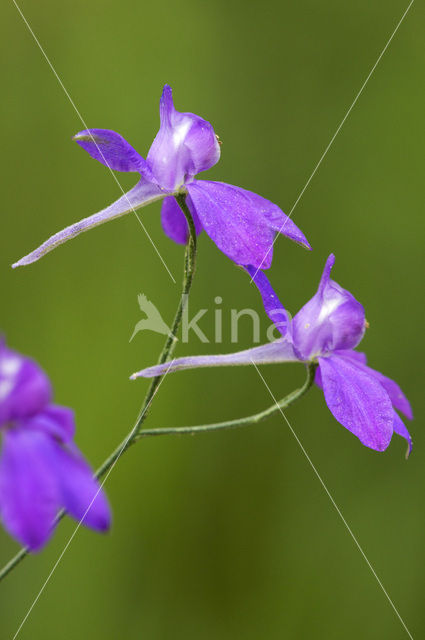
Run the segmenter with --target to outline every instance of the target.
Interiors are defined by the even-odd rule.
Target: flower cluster
[[[62,506],[69,514],[87,526],[99,531],[108,530],[110,522],[110,513],[108,503],[91,470],[73,441],[75,428],[73,411],[68,408],[52,404],[52,391],[49,379],[35,362],[9,349],[1,338],[0,343],[0,431],[3,439],[0,461],[0,515],[6,529],[19,541],[33,551],[40,549],[53,533],[55,517]]]
[[[168,371],[208,367],[297,362],[318,364],[315,382],[323,390],[326,402],[334,417],[365,445],[378,451],[386,450],[394,431],[407,440],[409,454],[412,446],[410,435],[395,409],[400,410],[409,420],[413,417],[409,402],[395,382],[367,366],[365,354],[353,350],[362,340],[367,325],[363,306],[351,294],[330,278],[335,256],[330,255],[326,263],[317,292],[291,320],[287,317],[283,337],[271,343],[232,354],[178,358],[171,363],[147,368],[135,374],[131,378],[156,376]],[[287,313],[264,274],[259,277],[253,273],[254,280],[261,294],[266,311],[272,320],[278,313],[281,317]],[[283,323],[275,324],[279,330]]]
[[[280,232],[307,248],[311,248],[303,233],[276,205],[256,194],[241,188],[223,183],[194,179],[197,174],[210,168],[217,163],[220,157],[220,148],[217,137],[210,123],[193,113],[180,113],[174,107],[171,88],[165,85],[160,101],[160,128],[145,159],[118,133],[103,129],[90,129],[82,131],[74,136],[74,140],[94,158],[113,170],[140,173],[140,179],[136,186],[107,208],[66,228],[53,236],[34,251],[17,262],[14,267],[30,264],[63,243],[85,231],[158,200],[163,200],[161,215],[164,232],[175,242],[185,244],[188,237],[188,227],[184,216],[173,196],[184,193],[198,234],[204,230],[222,252],[239,265],[251,265],[257,268],[267,268],[271,265],[274,234]]]
[[[14,267],[33,263],[53,249],[83,232],[158,200],[162,200],[161,220],[164,231],[174,242],[186,244],[189,236],[186,206],[193,220],[196,233],[204,231],[224,254],[247,271],[258,288],[266,311],[283,336],[279,340],[234,354],[187,357],[165,362],[175,344],[169,339],[159,361],[163,364],[144,369],[131,377],[158,377],[166,372],[200,367],[299,362],[315,368],[315,382],[322,390],[327,404],[334,417],[366,446],[378,451],[386,449],[394,432],[407,440],[409,453],[413,442],[397,411],[412,419],[412,412],[408,401],[395,382],[367,366],[365,355],[355,350],[362,339],[367,325],[362,304],[330,278],[334,255],[328,258],[317,292],[291,320],[263,271],[271,265],[275,235],[280,233],[311,250],[305,235],[277,205],[250,191],[224,183],[198,179],[197,175],[215,165],[220,157],[220,144],[211,124],[197,115],[175,110],[170,86],[165,86],[160,101],[160,127],[145,159],[118,133],[105,129],[87,129],[74,136],[74,140],[92,157],[112,170],[138,173],[141,177],[136,185],[109,207],[62,230],[16,263]],[[95,530],[105,531],[110,525],[109,507],[101,488],[73,441],[75,426],[71,409],[52,404],[52,392],[48,378],[35,362],[10,350],[0,340],[0,431],[2,438],[0,465],[0,516],[9,533],[33,551],[40,549],[52,533],[57,512],[62,507],[69,514]],[[148,398],[148,405],[154,394],[155,380]],[[118,455],[128,446],[127,440]]]

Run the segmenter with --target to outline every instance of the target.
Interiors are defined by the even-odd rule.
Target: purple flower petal
[[[111,220],[117,218],[159,199],[165,197],[166,193],[153,183],[149,182],[142,178],[136,186],[107,208],[70,226],[55,234],[34,251],[11,266],[16,267],[30,264],[38,260],[47,253],[51,251],[60,245],[82,233]]]
[[[276,205],[253,193],[232,185],[219,182],[203,181],[196,180],[186,185],[200,220],[205,230],[221,251],[237,264],[244,265],[251,265],[255,268],[267,269],[271,265],[273,253],[273,239],[278,228],[276,211],[285,216]],[[298,242],[310,246],[300,230],[288,223],[285,229],[291,232],[281,231]]]
[[[160,128],[148,153],[147,160],[148,165],[159,184],[165,189],[171,192],[175,191],[198,173],[211,167],[218,162],[220,155],[220,148],[212,125],[200,117],[191,113],[180,113],[174,107],[171,88],[165,85],[160,101]]]
[[[26,418],[45,408],[51,399],[52,392],[49,380],[40,367],[33,361],[7,348],[3,341],[0,345],[0,426],[6,422]]]
[[[330,279],[330,274],[335,258],[331,254],[326,263],[317,293],[313,297],[295,316],[293,322],[293,336],[294,346],[302,359],[310,359],[320,355],[325,355],[339,349],[353,349],[361,340],[365,330],[365,319],[364,308],[352,295]]]
[[[383,387],[389,396],[394,408],[403,413],[408,419],[413,420],[413,413],[410,404],[408,400],[397,383],[391,379],[385,376],[381,373],[367,366],[366,365],[366,360],[365,356],[363,362],[359,359],[356,360],[356,364],[364,371],[377,380]],[[346,358],[353,358],[353,354],[360,355],[365,355],[355,352],[348,352],[342,351],[334,353]]]
[[[366,364],[367,358],[365,353],[359,352],[352,350],[338,350],[333,353],[336,355],[347,358],[353,361],[354,364]],[[315,383],[319,388],[323,389],[320,371],[320,367],[317,367],[315,375]]]
[[[0,514],[4,525],[8,532],[22,544],[29,547],[33,551],[40,549],[47,541],[52,534],[54,517],[59,504],[59,496],[54,474],[55,461],[52,457],[51,443],[46,435],[35,431],[29,431],[19,428],[4,431],[3,440],[3,447],[0,462]]]
[[[255,208],[243,190],[223,183],[197,180],[186,185],[199,218],[206,232],[221,251],[237,264],[242,265],[251,265],[256,268],[260,267],[267,268],[271,265],[272,257],[272,245],[274,233],[269,227],[262,216]]]
[[[298,361],[291,344],[287,340],[279,339],[279,340],[239,352],[229,354],[186,357],[179,358],[169,362],[144,369],[132,375],[130,379],[135,379],[139,377],[149,378],[171,372],[182,370],[198,368],[224,366],[233,366],[250,365],[255,362],[256,365]]]
[[[284,337],[290,329],[290,318],[283,306],[265,274],[259,270],[250,265],[244,268],[249,274],[257,287],[261,295],[265,311],[268,316]]]
[[[179,244],[186,244],[188,239],[189,232],[187,222],[185,217],[174,197],[168,195],[164,200],[162,204],[161,215],[162,226],[165,234],[175,242]],[[197,235],[203,230],[203,229],[192,203],[189,194],[186,198],[186,203],[192,215]]]
[[[40,431],[53,438],[65,443],[72,441],[75,433],[75,424],[74,411],[68,408],[56,405],[50,405],[40,413],[33,417],[28,421],[22,424],[23,427]]]
[[[126,172],[136,172],[143,173],[147,179],[150,177],[150,172],[144,159],[121,135],[113,131],[105,129],[87,129],[76,134],[73,139],[92,157],[111,169]]]
[[[406,458],[408,458],[412,450],[413,443],[410,435],[408,431],[403,422],[396,412],[394,410],[394,417],[393,428],[394,432],[401,436],[401,437],[405,438],[408,444],[408,448],[406,454]]]
[[[356,364],[365,365],[367,364],[367,357],[365,353],[352,350],[336,350],[334,353],[343,357],[347,358],[351,360]]]
[[[267,221],[268,225],[272,230],[281,234],[310,250],[313,249],[302,232],[295,224],[277,205],[257,194],[253,192],[238,188],[238,190],[244,193],[250,200],[252,205],[263,218]]]
[[[396,409],[403,413],[408,419],[413,420],[413,414],[410,403],[397,383],[376,370],[366,367],[371,376],[372,374],[381,384],[387,392],[395,409]]]
[[[105,495],[98,482],[94,477],[92,471],[74,444],[64,448],[55,443],[58,479],[61,492],[62,503],[68,513],[83,524],[98,531],[106,531],[110,526],[111,515],[109,506]]]
[[[364,445],[378,451],[382,451],[386,449],[391,439],[393,431],[394,411],[389,396],[378,381],[349,360],[338,356],[319,357],[319,364],[326,403],[337,421],[358,437]]]

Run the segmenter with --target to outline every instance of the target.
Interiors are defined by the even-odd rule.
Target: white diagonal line
[[[336,503],[327,486],[316,468],[307,452],[277,401],[274,395],[257,366],[253,360],[251,361],[282,416],[286,422],[292,434],[316,476],[323,488],[329,499],[343,523],[361,554],[385,596],[410,639],[413,640],[413,637],[410,632],[396,607],[361,546],[344,517],[340,509]]]
[[[336,130],[330,141],[319,160],[314,169],[297,198],[290,211],[286,220],[275,236],[270,246],[250,282],[252,283],[255,276],[270,252],[272,250],[278,236],[284,229],[293,212],[317,171],[333,143],[351,112],[367,84],[394,37],[410,9],[415,0],[411,0],[391,35],[370,71],[348,110]]]
[[[124,442],[115,460],[106,474],[95,495],[83,515],[56,561],[46,579],[19,626],[12,640],[16,640],[17,637],[45,589],[66,552],[82,524],[93,503],[100,492],[123,452],[126,448],[136,426],[135,425]],[[163,375],[158,385],[146,407],[141,415],[142,418],[145,415],[161,385],[167,375],[174,360],[171,360],[167,369]]]
[[[12,1],[29,31],[58,82],[83,125],[84,129],[89,129],[81,114],[63,83],[46,53],[34,32],[16,1],[17,0],[12,0]],[[106,160],[96,141],[90,132],[89,134],[104,162],[128,203],[129,209],[133,212],[146,235],[169,275],[176,285],[176,281],[154,242],[136,211],[131,204],[128,197],[115,174]]]

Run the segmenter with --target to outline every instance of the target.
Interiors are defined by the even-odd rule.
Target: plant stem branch
[[[198,426],[189,426],[169,428],[163,428],[145,429],[141,430],[135,439],[136,441],[144,437],[158,436],[163,435],[182,435],[189,434],[194,435],[200,433],[218,431],[253,425],[258,423],[284,410],[305,394],[313,384],[316,364],[309,364],[307,368],[307,376],[303,385],[289,394],[281,400],[261,412],[245,417],[222,422]]]
[[[170,333],[167,338],[157,364],[163,364],[172,356],[177,340],[177,335],[190,291],[196,266],[197,236],[192,216],[186,203],[186,193],[176,195],[176,200],[183,212],[187,221],[189,231],[184,260],[184,271],[182,292]],[[96,471],[95,477],[99,479],[111,468],[118,459],[136,440],[147,415],[149,408],[163,376],[159,375],[152,380],[133,428],[121,443]],[[0,571],[0,581],[16,567],[29,553],[29,549],[24,546]],[[63,518],[66,512],[62,509],[55,518],[54,527]]]

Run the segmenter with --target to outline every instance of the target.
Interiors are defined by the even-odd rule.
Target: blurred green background
[[[112,531],[105,538],[80,529],[18,638],[142,638],[152,640],[404,638],[406,633],[283,420],[278,417],[250,429],[194,437],[144,440],[122,458],[105,485],[115,513]],[[158,101],[164,82],[172,84],[177,109],[196,112],[211,121],[223,141],[221,160],[208,176],[256,191],[289,211],[401,16],[408,2],[314,0],[249,2],[240,0],[139,2],[23,0],[20,6],[88,125],[119,130],[144,156],[158,128]],[[424,637],[425,539],[425,438],[422,427],[423,319],[423,221],[424,5],[415,3],[292,216],[315,248],[311,255],[282,237],[277,243],[270,278],[286,306],[294,313],[315,291],[325,258],[333,250],[337,258],[334,277],[364,304],[371,327],[362,345],[372,365],[398,381],[411,400],[417,417],[411,426],[415,451],[406,464],[404,441],[396,437],[383,455],[369,450],[334,420],[317,388],[286,414],[414,637]],[[3,179],[0,242],[0,325],[11,346],[38,359],[53,379],[57,402],[74,407],[78,418],[77,443],[96,467],[130,429],[148,382],[128,382],[128,374],[155,361],[164,338],[145,331],[128,343],[139,314],[137,293],[146,293],[170,323],[178,300],[183,252],[161,232],[158,203],[142,211],[143,221],[178,283],[174,285],[132,214],[77,238],[33,266],[13,272],[9,265],[59,229],[106,206],[121,194],[109,171],[71,142],[71,136],[83,127],[11,1],[1,6],[2,138],[1,173]],[[176,426],[236,417],[267,407],[271,399],[254,369],[188,372],[165,379],[146,426]],[[176,354],[231,351],[228,321],[230,308],[261,307],[249,279],[201,235],[198,267],[190,307],[211,309],[200,324],[212,338],[214,297],[223,297],[224,343],[204,345],[193,335],[189,345],[178,344]],[[44,552],[27,560],[0,585],[0,637],[11,638],[76,525],[66,520]],[[279,398],[303,380],[303,368],[291,365],[263,368],[263,376]],[[0,559],[3,565],[18,546],[1,530]],[[250,347],[251,331],[247,320],[238,347]],[[135,175],[117,174],[125,189],[136,182]]]

